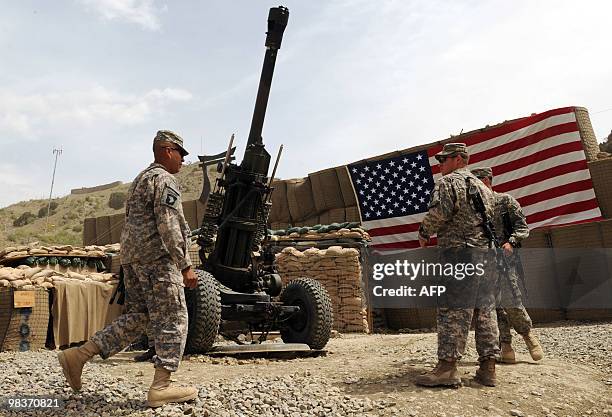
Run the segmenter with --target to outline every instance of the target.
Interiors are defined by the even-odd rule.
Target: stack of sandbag
[[[116,254],[119,250],[119,244],[100,246],[94,246],[78,247],[70,245],[54,245],[48,246],[40,245],[36,242],[26,246],[22,246],[6,247],[0,251],[0,265],[14,266],[23,265],[32,267],[37,266],[50,269],[69,268],[87,268],[101,272],[105,269],[103,261],[109,255]]]
[[[92,282],[105,283],[111,285],[119,283],[115,275],[108,273],[102,273],[92,272],[80,273],[75,271],[69,270],[65,272],[60,272],[53,269],[44,269],[40,267],[32,267],[25,265],[20,265],[14,268],[12,267],[0,267],[0,287],[10,287],[21,290],[34,290],[40,287],[48,289],[53,287],[57,282],[72,281],[77,281],[85,283]]]
[[[310,248],[302,252],[292,247],[285,248],[276,255],[276,264],[284,284],[293,279],[301,277],[309,277],[317,280],[324,286],[330,296],[334,310],[334,329],[343,332],[368,332],[367,312],[363,296],[361,276],[361,266],[359,260],[359,250],[352,248],[343,248],[339,246],[333,246],[325,249]]]

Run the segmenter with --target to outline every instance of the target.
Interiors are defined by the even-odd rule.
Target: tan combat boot
[[[101,353],[99,348],[93,341],[88,341],[81,346],[67,349],[58,353],[58,359],[66,379],[71,387],[74,391],[78,391],[82,388],[81,377],[84,364],[95,356],[95,355]]]
[[[429,386],[431,387],[436,386],[457,386],[461,385],[461,379],[458,374],[456,363],[456,360],[439,360],[438,363],[434,369],[426,374],[417,376],[414,382],[418,385]]]
[[[181,387],[171,386],[170,378],[171,372],[161,368],[155,368],[155,373],[153,382],[148,392],[147,399],[147,405],[153,408],[161,406],[167,403],[176,403],[194,400],[198,394],[198,390],[194,387]]]
[[[527,334],[522,336],[527,346],[531,356],[534,361],[538,361],[543,359],[543,350],[541,345],[539,341],[535,335],[531,331]]]
[[[501,345],[501,352],[500,361],[503,363],[513,364],[516,363],[516,359],[515,352],[512,347],[511,343],[502,342]]]
[[[482,385],[493,387],[496,385],[495,364],[495,358],[491,358],[480,361],[480,365],[473,380],[477,382]]]

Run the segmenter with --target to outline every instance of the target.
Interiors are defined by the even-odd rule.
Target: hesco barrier
[[[589,117],[588,110],[583,107],[575,107],[574,111],[585,153],[587,161],[592,161],[597,160],[597,154],[600,152],[598,143]]]
[[[594,189],[602,214],[604,218],[612,218],[612,158],[607,158],[589,162],[588,164],[592,179]]]
[[[122,229],[125,219],[125,213],[121,212],[113,215],[97,217],[98,218],[87,218],[84,220],[83,237],[83,245],[103,245],[115,243],[119,243]],[[203,215],[205,206],[196,200],[183,202],[183,211],[190,228],[193,230],[200,227]]]
[[[523,249],[551,248],[566,249],[577,248],[612,248],[612,219],[604,221],[536,230],[531,232],[530,237],[523,242]],[[559,271],[554,258],[529,257],[527,251],[522,259],[529,302],[535,305],[542,304],[545,296],[548,301],[557,297],[557,302],[561,303],[557,278]],[[384,314],[387,326],[396,330],[402,329],[431,328],[436,326],[435,309],[385,309]],[[612,309],[553,309],[535,308],[528,311],[534,323],[543,323],[564,320],[601,320],[612,319]],[[590,277],[588,273],[589,265],[585,265],[585,273],[581,278],[587,286]],[[608,271],[612,271],[612,250],[606,256]],[[538,279],[529,279],[536,276]]]
[[[34,293],[34,305],[31,307],[16,308],[14,304],[15,289],[7,287],[0,287],[0,351],[26,351],[44,348],[47,336],[47,332],[49,324],[49,292],[42,288],[32,291],[19,291],[25,293]]]

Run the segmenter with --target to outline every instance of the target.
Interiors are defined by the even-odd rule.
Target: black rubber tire
[[[325,288],[316,280],[309,278],[298,278],[288,283],[281,294],[280,299],[284,305],[300,306],[302,311],[288,319],[280,329],[282,340],[286,343],[305,343],[312,349],[322,349],[327,343],[330,337],[333,323],[333,310],[331,300]]]
[[[199,270],[195,270],[198,280],[198,285],[194,289],[185,288],[185,293],[188,312],[188,335],[185,349],[185,353],[189,354],[206,353],[212,348],[216,340],[221,319],[221,305],[220,296],[213,275],[205,271]]]

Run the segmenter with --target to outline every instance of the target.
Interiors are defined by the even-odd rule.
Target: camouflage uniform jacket
[[[121,237],[121,256],[123,264],[136,263],[147,263],[168,256],[177,267],[182,270],[190,266],[191,262],[188,254],[190,230],[183,213],[179,186],[174,176],[168,172],[161,164],[153,163],[139,174],[133,181],[128,193],[126,205],[126,218]]]
[[[509,194],[494,192],[495,202],[495,208],[494,221],[496,233],[501,245],[508,242],[511,237],[517,244],[529,236],[529,229],[527,225],[526,218],[522,211],[521,207],[517,200]],[[504,226],[504,217],[508,218],[511,229],[510,235]]]
[[[428,212],[421,223],[419,233],[421,237],[427,238],[436,233],[439,247],[475,247],[488,248],[490,243],[484,232],[481,215],[476,211],[468,194],[468,177],[472,187],[476,187],[482,198],[489,218],[493,216],[494,204],[494,197],[492,192],[476,177],[466,168],[460,168],[440,178],[436,184],[428,208]]]

